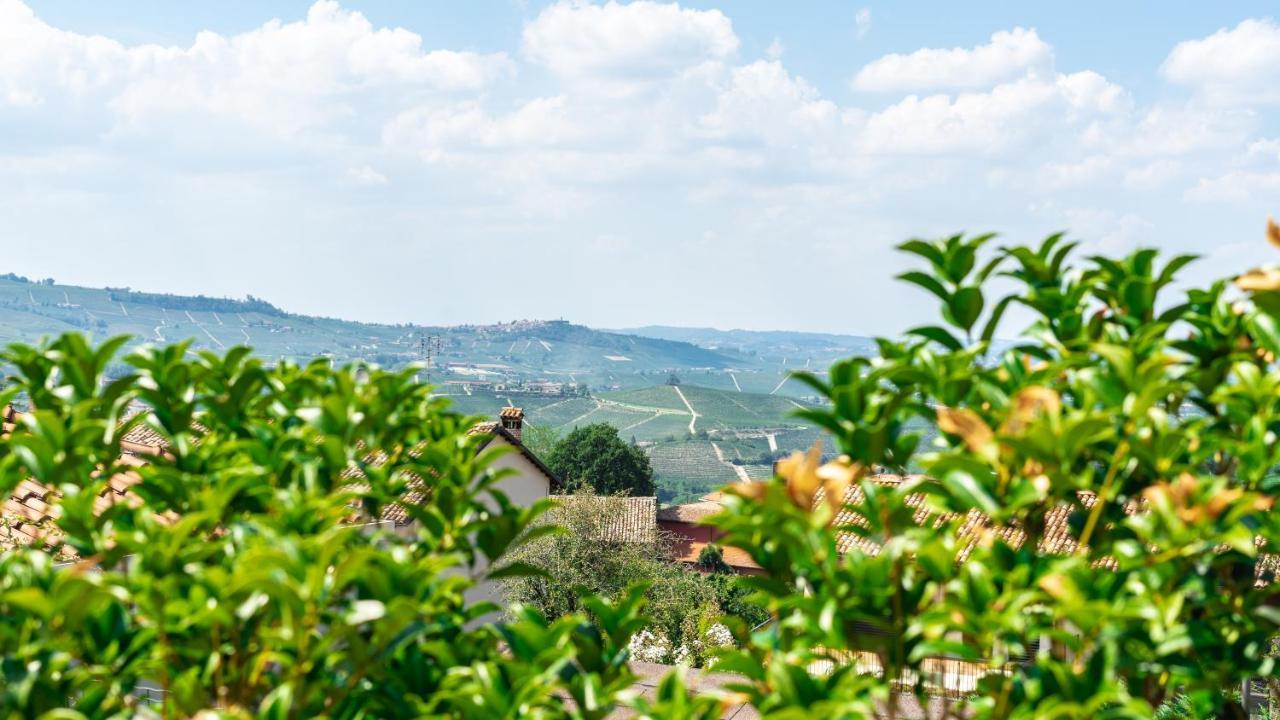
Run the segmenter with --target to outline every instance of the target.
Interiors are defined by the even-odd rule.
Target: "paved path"
[[[667,415],[687,415],[691,413],[676,409],[623,403],[603,398],[592,398],[599,404],[617,408],[625,410],[648,413],[652,412]]]
[[[786,374],[783,378],[773,390],[768,394],[772,395],[777,393],[790,378],[790,374]]]
[[[678,385],[672,385],[673,388],[687,408],[692,417],[691,418],[689,426],[689,434],[696,434],[696,421],[699,415],[694,409],[685,396]]]
[[[741,388],[734,373],[730,373],[730,376],[736,388],[739,392],[743,392]]]

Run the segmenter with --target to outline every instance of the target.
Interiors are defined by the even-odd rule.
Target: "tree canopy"
[[[624,441],[616,428],[609,424],[599,423],[576,428],[559,441],[545,460],[549,467],[572,489],[589,487],[601,495],[651,496],[655,494],[652,468],[646,455],[641,449]]]

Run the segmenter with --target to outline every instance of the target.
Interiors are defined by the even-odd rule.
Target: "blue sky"
[[[370,320],[458,323],[556,316],[604,327],[653,323],[888,333],[931,316],[931,302],[887,279],[902,263],[888,248],[909,236],[991,229],[1025,241],[1068,228],[1091,249],[1119,252],[1141,244],[1205,254],[1198,277],[1234,272],[1267,258],[1260,227],[1280,196],[1280,30],[1267,3],[781,3],[392,2],[117,2],[0,0],[0,227],[6,270],[84,284],[265,297],[292,310]]]

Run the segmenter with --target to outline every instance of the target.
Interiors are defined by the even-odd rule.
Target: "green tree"
[[[644,451],[622,440],[616,428],[609,424],[599,423],[576,428],[565,436],[545,459],[549,467],[573,490],[589,487],[601,495],[653,496],[655,492],[652,468]]]

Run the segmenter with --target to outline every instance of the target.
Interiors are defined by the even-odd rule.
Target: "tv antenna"
[[[418,347],[417,349],[418,359],[424,363],[425,369],[425,380],[428,385],[430,382],[430,372],[433,358],[437,358],[442,353],[443,345],[442,338],[438,335],[420,335],[418,341]]]

